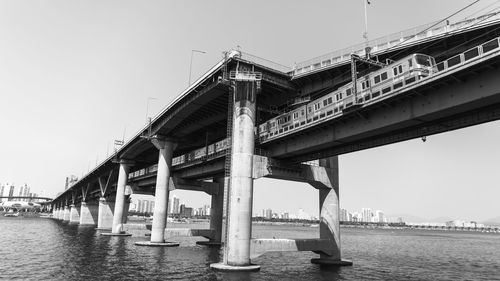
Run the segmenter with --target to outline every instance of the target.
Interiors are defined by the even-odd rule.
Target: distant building
[[[180,212],[180,202],[179,197],[178,199],[175,195],[173,198],[173,206],[172,213],[175,214],[179,214]]]
[[[375,215],[375,222],[382,223],[386,222],[386,219],[384,214],[383,211],[379,210],[376,210]]]
[[[272,219],[272,209],[267,209],[266,211],[265,218],[270,219]]]
[[[372,218],[373,214],[370,208],[362,208],[362,213],[361,211],[362,218],[362,222],[372,222]]]
[[[13,185],[11,185],[9,191],[9,195],[7,196],[9,196],[8,200],[10,201],[14,199],[11,197],[15,196],[14,194],[15,188],[15,186]]]
[[[349,212],[345,209],[341,209],[340,212],[340,221],[348,222],[350,221],[349,216]]]
[[[65,191],[67,189],[73,185],[78,181],[78,177],[74,175],[69,175],[71,176],[66,177],[65,187]]]
[[[193,208],[187,207],[183,204],[180,207],[180,217],[185,218],[191,218],[193,213]]]

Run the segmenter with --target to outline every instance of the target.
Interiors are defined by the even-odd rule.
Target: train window
[[[323,106],[327,106],[328,104],[328,102],[326,98],[324,101],[323,99]]]
[[[395,77],[398,73],[397,70],[397,69],[398,68],[393,68],[393,73]]]
[[[315,111],[319,110],[320,108],[320,103],[316,103],[314,106]]]
[[[412,67],[412,59],[409,59],[408,62],[409,67]]]
[[[431,66],[431,63],[429,57],[421,55],[417,55],[416,58],[417,64],[418,64],[426,66]]]
[[[381,81],[383,81],[387,79],[388,77],[387,72],[385,72],[380,75],[381,77]]]
[[[374,77],[374,83],[376,84],[380,82],[381,80],[380,79],[380,75],[378,75]]]
[[[299,112],[294,112],[293,117],[295,119],[297,119],[299,116]]]
[[[349,87],[346,91],[346,95],[349,96],[352,94],[352,89],[350,88]]]
[[[331,104],[332,104],[333,100],[332,97],[329,97],[328,99],[328,103]]]
[[[301,116],[304,116],[305,115],[305,111],[303,108],[301,111]]]
[[[308,112],[311,113],[312,111],[312,107],[308,107]]]
[[[402,73],[403,72],[403,68],[402,65],[399,65],[398,70],[399,68],[399,73]]]

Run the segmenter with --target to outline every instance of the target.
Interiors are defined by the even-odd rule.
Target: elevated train
[[[394,92],[403,87],[414,83],[428,76],[437,70],[435,59],[430,56],[422,54],[413,54],[393,62],[379,70],[370,73],[361,77],[356,79],[356,87],[353,87],[353,81],[347,84],[330,93],[297,108],[269,120],[259,126],[259,137],[261,141],[268,140],[307,124],[319,122],[326,117],[333,118],[342,115],[345,110],[353,106],[361,106],[375,101]]]

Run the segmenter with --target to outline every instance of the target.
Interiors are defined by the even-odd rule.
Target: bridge
[[[53,218],[72,223],[95,225],[99,229],[109,229],[108,235],[130,235],[124,232],[127,214],[129,194],[155,194],[155,204],[150,240],[136,243],[140,246],[178,246],[178,243],[165,241],[169,192],[176,189],[195,190],[211,195],[211,217],[209,230],[191,230],[183,233],[208,237],[207,245],[223,245],[223,261],[210,267],[220,270],[258,270],[260,266],[251,264],[251,259],[270,251],[312,251],[320,255],[310,262],[326,265],[349,265],[353,263],[342,259],[340,244],[338,155],[444,132],[500,119],[500,85],[497,81],[500,74],[500,13],[494,13],[463,21],[422,27],[368,42],[369,47],[358,46],[316,58],[289,68],[240,51],[229,51],[224,58],[184,91],[122,147],[52,201]],[[251,224],[254,180],[262,177],[305,182],[318,190],[320,213],[319,239],[251,239]],[[396,63],[404,64],[415,52],[433,57],[436,63],[418,70],[402,71]],[[389,78],[378,91],[376,77],[370,77],[381,68],[388,73],[404,73],[399,80]],[[333,98],[342,92],[346,95],[333,102]],[[404,67],[415,67],[415,60]]]
[[[29,201],[38,200],[43,200],[47,202],[53,201],[51,200],[53,199],[48,197],[32,196],[0,196],[0,199],[9,199],[7,200],[16,199],[28,199]]]

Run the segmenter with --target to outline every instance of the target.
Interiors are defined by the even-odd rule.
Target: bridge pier
[[[155,203],[150,241],[142,241],[134,243],[140,246],[179,246],[179,243],[165,241],[165,231],[168,212],[168,207],[169,187],[172,164],[172,157],[175,144],[172,140],[162,139],[158,137],[154,137],[151,141],[159,151],[158,166],[155,190]]]
[[[327,240],[334,251],[328,254],[319,251],[320,258],[311,259],[312,263],[324,265],[336,265],[341,266],[348,265],[352,265],[351,261],[341,259],[340,226],[339,190],[338,156],[318,160],[320,165],[320,166],[325,168],[327,179],[324,179],[321,184],[312,184],[319,192],[320,223],[319,227],[320,233],[320,240]]]
[[[68,205],[65,205],[64,208],[63,212],[63,216],[62,220],[66,222],[69,222],[70,220],[70,209]]]
[[[252,227],[251,220],[252,214],[253,192],[253,170],[255,111],[255,105],[257,90],[257,83],[254,81],[236,81],[235,86],[233,113],[232,146],[230,181],[228,199],[227,236],[225,237],[223,263],[210,264],[211,268],[224,271],[256,271],[260,269],[260,266],[251,264],[250,259],[250,243]]]
[[[80,217],[79,210],[77,206],[74,205],[76,204],[71,204],[70,207],[70,216],[69,223],[74,224],[79,223],[80,221]]]
[[[58,207],[54,207],[52,213],[52,218],[56,219],[60,219],[59,216],[59,209]]]
[[[113,223],[113,219],[114,201],[109,198],[103,197],[102,196],[99,200],[98,208],[97,225],[97,229],[106,230],[108,230],[112,228]]]
[[[224,178],[215,178],[214,181],[219,184],[217,194],[211,194],[210,222],[210,229],[213,233],[213,237],[208,239],[210,241],[201,241],[195,242],[199,245],[214,246],[220,246],[222,241],[223,223],[223,214],[224,192],[224,182],[225,182]]]
[[[101,233],[101,235],[110,236],[131,236],[131,234],[128,234],[123,231],[124,218],[127,214],[128,210],[129,209],[125,210],[126,206],[126,202],[125,189],[127,184],[129,167],[133,163],[121,160],[119,164],[119,170],[115,201],[114,208],[112,224],[112,229],[111,233]]]
[[[98,204],[92,203],[82,202],[81,204],[79,225],[97,225],[99,208]]]

